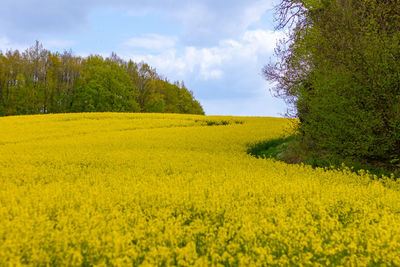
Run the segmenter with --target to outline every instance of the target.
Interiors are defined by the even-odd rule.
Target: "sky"
[[[0,0],[0,49],[4,52],[10,49],[24,50],[34,44],[36,40],[40,41],[47,50],[56,51],[72,50],[75,55],[85,56],[96,54],[106,57],[114,52],[123,59],[131,59],[136,62],[144,61],[156,69],[158,73],[172,81],[183,81],[188,88],[193,91],[196,99],[200,101],[207,115],[267,116],[282,117],[286,110],[285,104],[281,99],[275,98],[271,92],[272,84],[264,79],[261,68],[273,59],[273,52],[278,40],[284,37],[284,32],[274,31],[273,8],[277,1],[271,0],[111,0]]]

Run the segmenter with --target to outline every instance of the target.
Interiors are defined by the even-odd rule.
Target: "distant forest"
[[[203,108],[193,96],[193,92],[187,89],[183,82],[171,82],[157,74],[156,70],[145,63],[136,63],[131,60],[127,61],[123,60],[113,53],[108,59],[97,55],[92,55],[86,58],[73,55],[71,51],[66,51],[62,53],[54,52],[44,49],[40,43],[36,41],[36,44],[23,52],[16,50],[11,50],[4,53],[0,50],[0,116],[31,114],[82,112],[154,112],[204,114]]]

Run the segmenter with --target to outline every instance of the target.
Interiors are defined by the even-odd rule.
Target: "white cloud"
[[[1,0],[2,4],[0,11],[0,50],[14,49],[25,50],[28,46],[20,44],[32,45],[32,40],[38,39],[42,41],[45,48],[57,50],[73,47],[76,53],[83,56],[93,53],[108,56],[112,50],[125,59],[132,59],[137,62],[142,60],[157,68],[157,72],[173,80],[184,80],[186,85],[193,90],[204,106],[208,114],[222,114],[222,110],[229,110],[225,114],[249,115],[254,114],[274,115],[265,112],[276,104],[272,97],[263,95],[269,86],[260,75],[262,66],[268,62],[278,39],[283,37],[283,33],[265,30],[265,16],[278,0],[232,0],[228,1],[218,0],[113,0]],[[92,16],[100,10],[106,10],[106,15],[98,17]],[[76,43],[62,38],[77,39]],[[110,40],[110,31],[116,34]],[[117,23],[120,16],[122,24]],[[120,38],[126,38],[124,43]]]
[[[0,37],[0,51],[5,52],[9,50],[16,50],[23,51],[27,49],[28,47],[29,46],[18,44],[19,43],[14,43],[10,41],[7,37]]]
[[[133,48],[142,48],[147,50],[148,51],[165,51],[166,49],[170,49],[174,47],[177,41],[177,38],[172,36],[168,36],[156,34],[146,34],[141,37],[135,37],[131,38],[122,44],[126,46]]]
[[[137,61],[143,60],[156,67],[160,72],[165,74],[169,77],[174,76],[180,79],[195,74],[195,78],[206,80],[223,78],[227,68],[234,65],[245,66],[249,64],[255,64],[260,60],[266,64],[267,56],[271,54],[276,44],[278,39],[283,38],[284,34],[281,32],[268,31],[259,29],[246,31],[238,40],[228,39],[220,41],[218,45],[206,48],[199,48],[192,46],[185,47],[182,51],[171,45],[177,42],[170,41],[170,43],[166,42],[170,48],[156,54],[147,52],[143,53],[139,53],[134,50],[125,50],[121,55],[126,58],[132,58]],[[161,37],[153,42],[145,38],[144,40],[135,40],[135,42],[141,44],[137,47],[146,48],[147,43],[152,51],[153,48],[160,48],[159,43],[161,39],[169,40],[166,36]]]
[[[272,54],[278,40],[286,35],[282,32],[277,32],[260,29],[245,31],[242,35],[235,39],[230,38],[222,40],[217,45],[208,47],[198,47],[192,46],[180,47],[181,43],[177,39],[176,46],[160,53],[145,53],[133,49],[118,52],[125,58],[130,58],[136,61],[144,61],[157,68],[158,73],[165,75],[172,80],[184,80],[189,89],[195,90],[195,94],[203,105],[207,114],[224,115],[241,115],[278,116],[286,112],[284,102],[273,97],[268,90],[269,85],[265,81],[260,73],[262,68],[268,61]]]
[[[222,115],[245,116],[267,116],[280,117],[285,115],[286,111],[285,103],[281,100],[276,98],[272,98],[269,94],[264,88],[263,91],[255,95],[244,98],[236,98],[214,99],[200,99],[200,102],[205,110],[207,115]]]
[[[16,42],[12,42],[9,38],[5,37],[1,37],[0,40],[0,51],[7,52],[5,51],[12,50],[19,50],[21,53],[30,47],[34,44],[26,45],[28,44],[21,44]],[[76,44],[76,42],[71,40],[46,39],[46,40],[41,41],[42,44],[45,49],[65,49],[66,47],[70,47]]]
[[[191,2],[185,6],[174,11],[169,15],[178,19],[183,24],[183,32],[182,36],[185,42],[191,45],[203,45],[216,44],[220,40],[235,37],[247,30],[248,26],[258,21],[266,11],[273,8],[273,2],[270,0],[237,0],[228,2],[211,0],[211,1],[204,0],[202,1]]]
[[[240,14],[241,14],[241,20],[246,24],[246,28],[250,25],[254,23],[259,21],[262,16],[267,10],[271,9],[275,6],[274,1],[273,1],[257,0],[259,1],[255,1],[251,4],[245,6]]]
[[[48,39],[41,41],[42,44],[45,49],[65,49],[65,48],[74,46],[76,43],[76,41],[70,40],[49,39]]]
[[[163,0],[116,0],[112,1],[104,0],[15,0],[2,0],[2,5],[0,11],[0,32],[16,40],[20,40],[28,38],[32,39],[47,34],[57,34],[61,32],[70,32],[89,27],[88,20],[91,13],[97,9],[120,10],[124,13],[136,16],[143,16],[150,13],[157,14],[167,20],[171,20],[181,25],[181,35],[187,45],[215,44],[222,38],[230,38],[244,32],[250,24],[258,21],[265,12],[273,7],[274,0],[233,0],[229,1],[201,0],[188,1],[184,0],[167,1]]]

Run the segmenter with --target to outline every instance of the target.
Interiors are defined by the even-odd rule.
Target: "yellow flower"
[[[167,114],[85,113],[31,116],[0,117],[0,265],[79,266],[83,265],[114,266],[203,266],[328,265],[400,265],[400,184],[390,179],[371,180],[367,172],[353,173],[349,170],[329,171],[302,165],[290,165],[270,159],[257,159],[245,153],[249,144],[282,136],[289,124],[288,120],[279,118],[228,117]]]

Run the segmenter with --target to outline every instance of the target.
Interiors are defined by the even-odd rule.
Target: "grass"
[[[305,151],[299,144],[294,134],[288,137],[282,137],[258,142],[249,146],[247,153],[257,158],[271,158],[291,164],[297,164],[302,163],[310,166],[314,168],[337,169],[341,169],[345,168],[355,173],[366,173],[370,174],[372,178],[377,177],[379,178],[388,177],[395,180],[400,176],[398,168],[383,166],[378,162],[374,163],[357,161],[348,159],[346,160],[314,156],[310,151]]]
[[[258,158],[274,158],[279,160],[283,160],[283,157],[286,152],[288,148],[289,143],[293,141],[294,137],[290,136],[291,137],[285,137],[277,138],[260,142],[257,143],[252,145],[248,148],[247,153]]]

